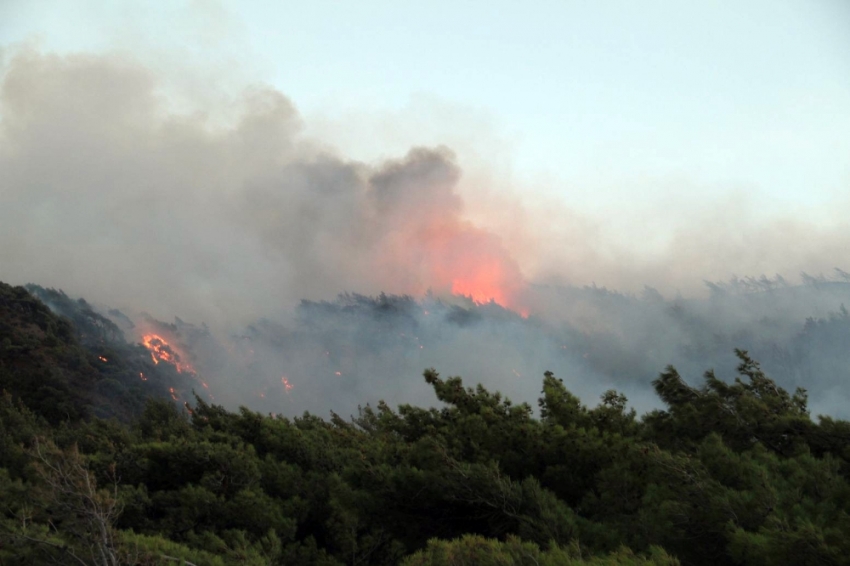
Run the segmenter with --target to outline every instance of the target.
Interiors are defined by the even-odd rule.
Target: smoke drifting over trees
[[[524,280],[497,235],[475,227],[462,217],[463,202],[455,190],[460,172],[448,148],[412,149],[406,156],[372,167],[317,149],[299,137],[299,117],[284,96],[269,89],[253,90],[240,102],[241,112],[233,124],[216,128],[205,115],[169,115],[158,93],[155,78],[143,68],[121,59],[80,56],[62,58],[24,51],[11,57],[2,86],[4,200],[11,204],[0,211],[4,246],[0,253],[5,277],[60,285],[72,291],[92,290],[110,304],[154,305],[144,308],[222,323],[268,313],[269,309],[289,308],[301,298],[324,298],[345,290],[421,293],[430,289],[514,302]]]
[[[816,228],[802,220],[753,216],[746,203],[706,205],[703,215],[669,213],[670,243],[639,254],[641,241],[650,239],[661,216],[646,219],[646,233],[632,234],[633,247],[624,247],[603,230],[604,222],[561,205],[544,210],[519,198],[516,224],[476,213],[476,187],[465,185],[461,165],[448,147],[413,148],[405,154],[373,164],[353,161],[306,135],[299,113],[282,93],[268,87],[251,87],[228,107],[176,112],[157,74],[123,55],[51,55],[23,47],[4,51],[0,97],[0,279],[17,284],[32,282],[88,299],[133,341],[140,339],[131,324],[182,317],[170,329],[222,402],[279,412],[354,410],[353,403],[371,400],[413,401],[427,390],[418,375],[430,365],[522,400],[535,399],[542,371],[553,370],[588,402],[608,388],[624,390],[638,407],[648,407],[649,383],[668,362],[694,378],[707,367],[733,368],[733,347],[747,348],[782,385],[808,387],[813,409],[841,414],[848,363],[842,346],[850,330],[843,304],[850,302],[850,291],[842,271],[830,282],[813,276],[802,287],[767,278],[710,286],[705,297],[703,280],[727,279],[729,273],[829,273],[850,244],[846,227]],[[363,293],[324,303],[342,292]],[[595,280],[624,294],[588,285]],[[659,288],[639,294],[644,283]]]
[[[261,319],[229,334],[181,320],[166,324],[143,314],[134,316],[135,324],[121,311],[102,309],[103,317],[92,312],[90,303],[58,299],[56,293],[32,286],[30,290],[58,313],[70,318],[83,333],[82,342],[119,332],[130,342],[145,343],[152,334],[167,342],[166,369],[185,368],[171,396],[191,403],[193,390],[204,399],[234,407],[241,404],[261,411],[291,415],[303,412],[355,414],[360,403],[427,403],[428,389],[419,376],[424,367],[438,367],[502,392],[515,401],[532,402],[539,394],[539,378],[547,371],[554,371],[584,401],[591,404],[610,388],[623,392],[640,412],[657,407],[650,383],[666,365],[673,364],[690,383],[699,383],[706,368],[715,368],[720,379],[729,378],[737,364],[735,348],[746,348],[784,388],[806,388],[814,414],[846,415],[850,361],[845,345],[850,338],[850,318],[842,304],[850,302],[850,284],[836,281],[759,291],[741,290],[741,282],[714,284],[711,298],[665,300],[649,289],[640,297],[594,288],[534,288],[533,292],[574,315],[567,319],[526,318],[495,303],[477,304],[468,299],[456,299],[453,304],[432,297],[342,295],[334,301],[302,301],[292,321]],[[151,349],[154,359],[162,355]]]

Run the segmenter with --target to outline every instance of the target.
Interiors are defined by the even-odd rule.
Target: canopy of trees
[[[665,407],[639,418],[620,393],[608,391],[595,408],[585,407],[551,372],[544,375],[538,412],[482,388],[466,388],[459,377],[442,378],[432,369],[423,374],[439,401],[438,408],[367,406],[355,418],[304,416],[292,419],[262,415],[245,409],[235,413],[197,399],[192,408],[175,405],[161,387],[133,380],[143,359],[133,347],[109,346],[109,327],[87,346],[68,320],[57,317],[22,288],[0,287],[0,473],[0,564],[404,564],[408,565],[513,564],[753,564],[850,564],[850,422],[808,416],[805,391],[788,393],[766,376],[746,352],[738,351],[740,376],[731,383],[706,373],[703,387],[690,387],[671,366],[653,384]],[[95,349],[113,347],[108,357]]]

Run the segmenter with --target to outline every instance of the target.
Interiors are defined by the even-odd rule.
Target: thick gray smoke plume
[[[96,294],[102,301],[123,307],[142,305],[162,316],[174,314],[221,324],[288,309],[302,298],[323,298],[347,289],[374,293],[386,288],[401,292],[451,291],[452,277],[475,278],[477,273],[461,273],[481,257],[498,263],[497,283],[515,292],[521,284],[519,272],[495,235],[478,229],[462,219],[463,202],[455,191],[460,172],[448,148],[412,149],[405,157],[372,167],[317,149],[299,136],[300,120],[286,97],[270,89],[248,91],[233,124],[217,125],[206,114],[168,115],[153,76],[143,68],[120,58],[84,56],[55,57],[24,50],[13,55],[6,66],[0,97],[3,118],[0,151],[3,206],[0,212],[0,276],[15,282],[30,281],[62,287],[75,294]]]
[[[377,400],[431,402],[418,375],[427,365],[506,392],[517,401],[534,401],[543,371],[552,369],[588,402],[609,386],[625,390],[642,409],[651,405],[648,383],[667,363],[676,363],[695,376],[712,366],[731,371],[733,347],[748,347],[790,386],[806,386],[820,405],[831,410],[842,399],[846,372],[833,342],[844,333],[842,303],[850,301],[845,285],[824,289],[825,281],[798,287],[764,279],[755,290],[715,286],[710,297],[665,299],[656,291],[636,296],[580,286],[594,280],[633,292],[649,283],[669,296],[704,288],[703,279],[725,279],[729,273],[822,272],[841,262],[850,242],[845,225],[814,227],[802,219],[761,219],[741,203],[703,207],[705,215],[668,212],[647,219],[628,247],[607,236],[604,222],[559,206],[519,205],[514,220],[475,212],[475,188],[464,187],[460,166],[449,148],[413,148],[405,155],[376,164],[357,163],[305,135],[300,117],[285,96],[271,88],[250,88],[229,107],[177,112],[156,74],[125,56],[53,55],[19,47],[4,52],[0,93],[0,280],[16,284],[33,282],[118,309],[135,321],[187,319],[170,330],[195,356],[221,401],[283,412],[350,410],[358,403]],[[639,252],[663,216],[675,238],[648,255]],[[336,303],[320,303],[347,291],[377,296],[382,291],[414,297],[371,300],[349,296]],[[478,306],[451,298],[454,293],[499,302]]]

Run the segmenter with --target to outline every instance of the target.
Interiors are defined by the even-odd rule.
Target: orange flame
[[[515,309],[519,307],[519,295],[525,285],[524,278],[517,264],[504,248],[500,241],[495,235],[467,226],[459,227],[441,251],[435,271],[436,279],[450,283],[451,294],[467,296],[477,303],[487,303],[491,301],[505,308]]]
[[[437,293],[449,293],[468,297],[476,303],[484,304],[492,301],[505,308],[526,312],[521,298],[527,283],[518,265],[497,235],[457,219],[428,219],[421,225],[401,234],[388,245],[382,267],[391,279],[397,281],[399,286],[410,292],[419,293],[431,290]]]
[[[183,361],[186,357],[177,346],[171,344],[159,334],[149,333],[142,336],[142,343],[148,350],[155,365],[164,362],[175,368],[177,372],[188,375],[199,383],[204,389],[207,395],[211,400],[215,399],[210,390],[209,386],[198,374],[194,368],[190,363]],[[174,401],[178,400],[178,394],[173,387],[168,389]],[[147,377],[140,373],[140,379],[147,382]]]
[[[512,302],[509,296],[510,290],[504,286],[504,268],[499,262],[492,261],[469,267],[469,272],[452,280],[451,287],[451,294],[467,296],[477,303],[486,303],[492,301],[502,306],[506,307]]]
[[[195,372],[191,364],[181,361],[181,357],[176,348],[159,335],[155,334],[147,334],[143,336],[142,343],[150,352],[152,360],[156,365],[162,362],[166,362],[174,366],[179,373],[185,372],[194,374]],[[207,384],[203,384],[205,388]]]

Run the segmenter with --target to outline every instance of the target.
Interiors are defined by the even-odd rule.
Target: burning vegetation
[[[83,350],[66,331],[71,328],[22,290],[8,298],[0,286],[0,368],[0,386],[10,391],[0,402],[0,495],[5,507],[0,534],[0,563],[14,565],[130,563],[241,564],[425,566],[484,563],[685,565],[845,564],[850,550],[846,436],[850,423],[830,418],[811,420],[805,392],[781,389],[746,352],[738,351],[738,379],[723,381],[708,371],[702,386],[691,386],[671,366],[651,384],[663,407],[640,418],[620,392],[607,391],[595,407],[584,406],[550,371],[544,375],[538,413],[482,386],[469,387],[458,377],[443,378],[434,370],[424,371],[424,382],[434,395],[429,405],[367,406],[350,421],[336,413],[326,420],[309,413],[295,419],[243,410],[234,413],[199,399],[187,404],[172,386],[126,423],[98,420],[97,413],[71,413],[75,406],[90,412],[92,397],[31,395],[32,384],[73,371],[80,360],[92,362],[73,381],[82,385],[87,374],[144,364],[151,372],[184,379],[189,370],[177,371],[175,339],[148,340],[157,360],[139,345],[113,349],[104,364],[93,349]],[[394,331],[398,345],[414,353],[421,334]],[[117,375],[103,372],[96,389],[119,392]],[[318,356],[340,364],[338,350],[315,350]],[[289,375],[276,375],[277,386],[289,389]],[[129,399],[115,395],[105,401],[120,407]],[[145,389],[135,376],[128,374],[137,390]],[[511,375],[519,381],[525,374],[513,368]],[[22,373],[32,363],[37,371]]]
[[[142,338],[142,343],[150,352],[152,360],[156,365],[162,362],[170,364],[180,373],[186,372],[195,374],[195,372],[191,365],[183,361],[183,358],[170,343],[157,334],[145,334]]]
[[[172,341],[166,340],[161,334],[153,333],[147,333],[142,336],[141,343],[149,352],[154,365],[164,364],[171,367],[178,373],[189,377],[201,386],[210,400],[215,399],[210,390],[209,384],[201,378],[192,364],[186,361],[188,357],[183,350]],[[169,387],[170,396],[176,401],[179,399],[178,394],[174,387]],[[144,376],[140,374],[141,379],[145,380]]]

